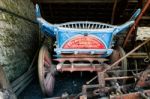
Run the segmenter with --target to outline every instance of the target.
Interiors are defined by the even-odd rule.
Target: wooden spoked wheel
[[[39,53],[38,62],[38,71],[40,86],[43,93],[45,95],[51,96],[53,93],[54,85],[55,81],[54,74],[54,67],[53,67],[51,59],[50,54],[47,47],[46,46],[42,46]]]
[[[118,46],[114,49],[114,50],[111,56],[110,57],[111,64],[112,64],[124,56],[125,56],[125,52],[122,47]],[[125,58],[119,63],[115,65],[118,66],[119,66],[121,71],[117,70],[115,70],[117,71],[113,73],[114,75],[119,77],[123,76],[127,76],[127,58]],[[121,85],[122,84],[125,84],[126,83],[126,79],[122,79],[124,80],[120,80]]]

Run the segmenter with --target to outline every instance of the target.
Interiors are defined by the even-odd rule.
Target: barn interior
[[[150,30],[150,0],[13,0],[1,0],[0,3],[0,59],[0,74],[2,75],[0,78],[0,99],[9,99],[8,96],[11,99],[105,99],[149,99],[150,97]],[[57,40],[47,35],[45,36],[40,26],[37,21],[36,10],[36,4],[40,5],[39,6],[42,18],[51,24],[58,24],[68,22],[79,22],[83,21],[88,22],[101,22],[101,24],[105,23],[110,25],[117,26],[124,24],[126,22],[130,21],[132,15],[140,8],[140,12],[135,19],[133,24],[128,28],[113,37],[114,45],[116,45],[112,47],[114,50],[113,54],[107,58],[109,61],[105,63],[109,66],[106,68],[110,73],[109,75],[101,76],[102,74],[98,72],[77,70],[78,72],[71,70],[66,72],[64,71],[56,72],[55,77],[55,85],[51,84],[54,88],[52,95],[48,95],[46,91],[42,92],[40,83],[39,78],[40,74],[38,73],[43,71],[39,69],[39,54],[43,44],[44,45],[47,44],[48,48],[54,50],[55,43],[51,40]],[[123,72],[124,75],[120,74],[116,76],[112,76],[111,72]],[[53,51],[51,53],[51,58],[55,58],[55,52]],[[113,68],[115,69],[109,67],[115,67],[116,64],[123,67],[118,67],[119,69]],[[53,60],[54,64],[58,64],[58,61],[54,61]],[[94,64],[97,64],[97,61],[94,61]],[[106,83],[106,86],[103,86],[103,83]],[[115,87],[110,87],[109,85],[113,85]]]

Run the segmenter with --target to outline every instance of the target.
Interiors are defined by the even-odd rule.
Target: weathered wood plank
[[[138,27],[136,40],[145,40],[149,38],[150,38],[150,27]]]

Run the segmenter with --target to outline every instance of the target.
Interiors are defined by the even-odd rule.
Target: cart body
[[[125,53],[122,48],[118,47],[117,49],[113,49],[114,41],[113,42],[113,37],[117,34],[131,26],[134,22],[134,21],[139,14],[140,13],[140,9],[137,10],[133,15],[129,21],[124,24],[117,26],[98,22],[84,21],[69,22],[58,24],[52,24],[48,22],[41,17],[40,10],[38,5],[36,5],[36,11],[37,21],[39,25],[42,32],[47,36],[53,38],[55,38],[55,42],[56,48],[55,46],[54,50],[56,53],[56,55],[51,55],[56,57],[53,60],[50,54],[54,54],[50,52],[49,53],[48,47],[44,46],[42,46],[40,52],[39,51],[38,67],[39,79],[41,88],[44,94],[51,95],[53,91],[55,78],[54,77],[56,71],[61,71],[59,72],[67,71],[71,72],[76,71],[87,71],[94,72],[94,71],[99,73],[104,71],[108,67],[106,61],[108,61],[107,57],[111,55],[110,59],[112,63],[119,59],[120,58],[125,55]],[[122,71],[127,69],[127,61],[123,59],[121,67]],[[99,84],[101,84],[101,78],[103,82],[105,80],[100,77]],[[122,76],[123,75],[126,76],[127,72],[123,72]],[[53,61],[58,61],[56,62],[53,65]]]

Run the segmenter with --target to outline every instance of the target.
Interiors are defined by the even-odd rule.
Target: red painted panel
[[[105,46],[101,41],[94,37],[88,36],[79,36],[77,37],[76,37],[68,41],[63,47],[63,48],[68,49],[105,49]]]

